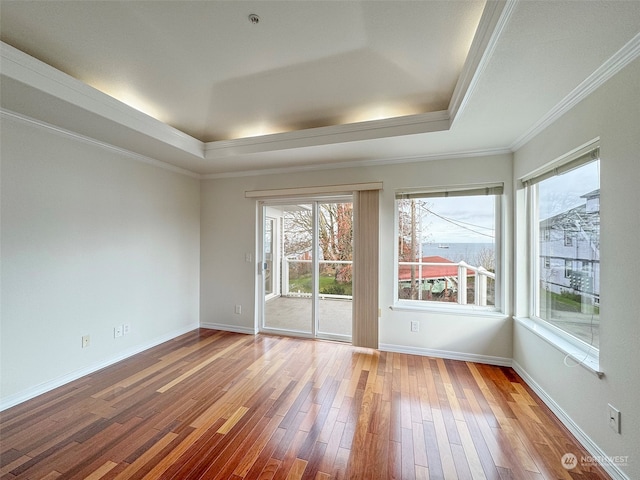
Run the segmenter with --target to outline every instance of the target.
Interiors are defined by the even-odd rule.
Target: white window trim
[[[495,243],[496,268],[495,291],[495,305],[489,306],[481,306],[473,304],[462,305],[457,303],[438,302],[434,301],[399,299],[398,288],[399,256],[397,244],[399,225],[399,218],[396,200],[399,194],[429,193],[430,194],[471,190],[492,189],[498,187],[503,189],[503,183],[492,183],[490,184],[471,184],[467,186],[461,185],[423,189],[399,189],[394,197],[394,284],[393,293],[394,303],[389,308],[396,311],[429,312],[445,314],[462,314],[472,316],[491,316],[504,317],[504,263],[503,254],[504,250],[503,243],[504,234],[505,194],[495,194],[495,230],[496,234]]]
[[[392,311],[421,312],[426,312],[442,314],[489,317],[493,317],[508,318],[501,310],[492,306],[479,306],[471,304],[463,305],[451,303],[428,301],[406,300],[397,300],[394,304],[389,307]]]
[[[529,265],[529,317],[513,317],[515,321],[565,354],[565,364],[570,367],[580,365],[600,378],[604,376],[599,363],[599,349],[562,330],[551,323],[537,316],[536,309],[540,302],[538,283],[538,277],[540,268],[539,255],[539,222],[536,197],[534,188],[537,181],[531,182],[535,177],[538,181],[545,175],[538,171],[521,180],[527,189],[527,225],[530,248],[528,259]],[[565,165],[573,168],[578,159],[591,152],[599,149],[597,142],[591,142],[553,162],[553,169],[561,168]]]
[[[593,347],[568,334],[562,330],[543,320],[537,317],[514,317],[515,321],[565,354],[565,364],[570,367],[579,365],[601,378],[604,374],[599,365],[599,351]]]

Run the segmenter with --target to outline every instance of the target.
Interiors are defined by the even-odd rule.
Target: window
[[[397,266],[396,270],[397,300],[400,304],[419,306],[442,304],[473,305],[493,310],[496,306],[497,264],[499,245],[496,236],[500,223],[500,200],[504,189],[501,185],[453,189],[446,191],[412,192],[399,192],[396,196],[396,210]]]
[[[592,147],[576,154],[558,167],[524,181],[528,191],[531,209],[529,218],[532,237],[540,240],[532,244],[531,255],[533,295],[532,316],[556,327],[574,341],[598,348],[599,341],[600,201],[600,169],[599,150]],[[546,230],[554,232],[546,240]],[[555,260],[547,268],[549,256]]]
[[[564,245],[567,246],[573,246],[573,241],[574,235],[573,231],[569,230],[570,229],[565,229],[563,233],[564,233]]]
[[[573,270],[573,260],[564,258],[565,267],[564,269],[565,273],[564,274],[565,278],[571,278],[571,277]]]

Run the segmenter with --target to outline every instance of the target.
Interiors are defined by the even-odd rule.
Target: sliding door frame
[[[256,311],[258,312],[258,331],[268,333],[297,336],[307,338],[316,338],[351,342],[351,337],[342,335],[318,332],[319,320],[319,304],[320,300],[319,289],[319,205],[327,203],[353,203],[354,199],[353,193],[341,194],[285,197],[257,201],[258,221],[257,249],[256,256],[259,260],[256,274],[258,290]],[[280,329],[265,326],[266,310],[265,279],[264,236],[267,217],[272,218],[266,214],[266,208],[290,205],[307,204],[312,205],[312,294],[311,317],[311,329],[310,333],[292,330]],[[280,255],[284,255],[284,231],[280,230],[278,234],[280,244],[277,249]],[[274,258],[272,269],[281,268],[275,264],[280,262],[280,258]],[[279,218],[276,224],[279,228],[283,228],[283,220]],[[281,272],[276,276],[272,271],[272,278],[279,277],[281,282],[283,277]],[[282,295],[282,289],[278,288],[279,294]]]

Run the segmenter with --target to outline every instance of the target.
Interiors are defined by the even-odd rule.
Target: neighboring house
[[[541,221],[539,230],[541,235],[540,252],[540,276],[543,288],[555,293],[567,292],[580,294],[592,298],[594,304],[599,304],[600,288],[599,282],[600,258],[599,232],[600,228],[600,189],[584,194],[585,203],[549,218]]]

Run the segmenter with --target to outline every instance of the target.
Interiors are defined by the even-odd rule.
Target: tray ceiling
[[[573,1],[281,1],[10,1],[2,0],[0,17],[2,106],[5,112],[30,118],[203,175],[283,168],[398,161],[449,155],[509,151],[584,83],[616,55],[630,61],[637,56],[640,26],[640,4],[636,1],[577,2]],[[260,16],[257,25],[249,20],[250,13]]]

